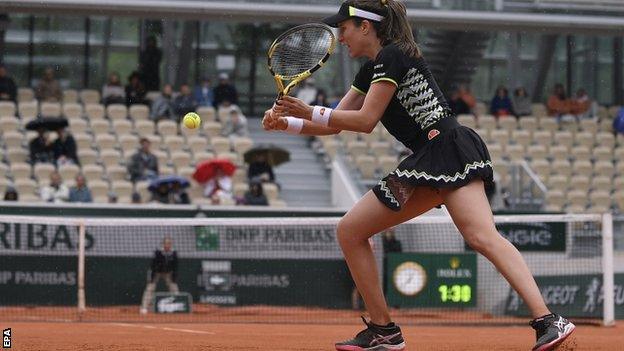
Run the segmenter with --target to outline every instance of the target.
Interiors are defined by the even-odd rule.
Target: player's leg
[[[142,302],[140,312],[143,314],[147,313],[149,307],[151,302],[158,278],[158,274],[155,274],[156,278],[153,280],[150,279],[147,284],[142,297]]]
[[[388,228],[408,220],[424,212],[441,203],[441,199],[435,190],[428,188],[416,188],[408,201],[399,212],[392,211],[380,202],[371,190],[343,217],[338,226],[337,233],[339,242],[343,251],[353,279],[371,317],[371,322],[364,321],[367,328],[356,335],[353,339],[342,342],[336,344],[336,349],[350,351],[380,349],[399,351],[405,349],[405,345],[400,328],[391,321],[379,279],[375,258],[368,240],[371,236]]]
[[[169,292],[176,293],[180,292],[179,291],[177,283],[174,282],[172,278],[172,273],[168,272],[170,273],[165,273],[164,276],[165,282],[168,288]]]
[[[463,187],[455,189],[446,189],[441,191],[444,202],[455,224],[466,241],[470,246],[490,260],[525,302],[535,320],[531,324],[538,333],[538,340],[534,350],[544,351],[549,350],[564,340],[574,329],[574,325],[561,317],[550,313],[545,303],[534,279],[524,259],[516,248],[497,232],[489,203],[485,194],[482,180],[476,180]]]

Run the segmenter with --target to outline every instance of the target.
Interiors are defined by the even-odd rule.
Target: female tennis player
[[[342,4],[337,14],[322,21],[339,29],[339,41],[348,47],[351,58],[365,57],[370,60],[359,70],[350,89],[334,111],[326,107],[310,106],[295,98],[284,96],[272,109],[265,112],[263,125],[266,130],[283,130],[290,133],[313,135],[332,135],[343,130],[370,133],[380,121],[393,136],[414,152],[401,162],[395,170],[380,181],[373,190],[366,193],[340,221],[337,228],[337,236],[353,278],[370,314],[370,321],[364,320],[366,328],[350,340],[335,344],[337,350],[404,350],[405,344],[399,326],[392,322],[381,288],[374,257],[367,238],[419,215],[439,205],[445,205],[455,224],[469,245],[490,260],[525,301],[534,318],[529,324],[536,330],[537,340],[533,350],[551,350],[571,334],[575,327],[572,323],[548,310],[532,275],[519,251],[497,232],[485,190],[493,181],[493,169],[486,145],[474,131],[458,123],[430,72],[415,42],[407,19],[405,6],[397,0],[348,0]]]

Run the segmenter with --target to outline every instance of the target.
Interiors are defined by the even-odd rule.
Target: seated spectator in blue
[[[615,132],[624,135],[624,107],[621,107],[613,121],[613,128]]]
[[[150,119],[155,122],[165,119],[177,121],[177,117],[174,110],[173,105],[173,87],[169,84],[165,84],[162,91],[160,96],[152,103],[150,114]]]
[[[151,191],[152,196],[151,201],[152,202],[160,203],[165,204],[170,204],[171,202],[170,190],[169,185],[165,183],[160,183],[157,188]]]
[[[31,164],[42,163],[54,163],[54,155],[52,147],[52,142],[49,140],[48,135],[46,130],[40,127],[37,131],[38,135],[29,142],[30,160]]]
[[[147,93],[145,86],[141,80],[140,74],[136,70],[129,75],[128,79],[128,83],[125,88],[125,94],[127,107],[134,104],[148,104],[145,98]]]
[[[512,99],[513,112],[516,117],[529,116],[532,114],[532,101],[524,87],[520,87],[515,90]]]
[[[171,203],[178,204],[189,204],[191,203],[190,198],[188,194],[180,184],[181,183],[173,182],[175,183],[171,183],[170,193],[171,199]]]
[[[471,114],[471,110],[467,103],[461,98],[460,92],[456,89],[451,92],[448,102],[448,105],[455,115],[466,114]]]
[[[512,104],[511,100],[508,95],[508,91],[504,86],[499,86],[496,91],[496,94],[492,100],[490,110],[491,114],[497,117],[506,116],[511,115],[513,110]]]
[[[177,116],[177,121],[180,121],[183,116],[188,113],[196,110],[197,104],[190,88],[188,84],[182,84],[180,87],[180,94],[174,99],[173,104],[173,109]]]
[[[102,102],[104,105],[115,104],[126,104],[126,96],[125,89],[122,85],[118,72],[114,72],[109,75],[108,83],[103,86],[102,91]]]
[[[75,182],[76,182],[75,186],[71,187],[69,193],[69,202],[82,202],[86,203],[89,202],[93,202],[92,196],[91,192],[86,183],[86,179],[82,174],[78,174],[75,178]]]
[[[12,186],[7,186],[7,188],[5,190],[4,201],[18,201],[18,197],[19,198],[17,190]]]
[[[6,68],[3,64],[0,64],[0,101],[11,101],[17,104],[17,87],[13,79],[8,76]]]
[[[52,145],[55,163],[59,166],[66,164],[74,164],[79,165],[79,162],[77,154],[77,145],[72,135],[64,128],[61,128],[56,131],[58,136]]]
[[[151,153],[150,149],[151,143],[148,138],[140,138],[140,144],[141,146],[137,152],[131,156],[127,166],[130,177],[133,182],[152,179],[158,176],[158,160],[155,155]]]
[[[249,186],[249,190],[244,194],[244,205],[269,206],[268,200],[264,194],[263,189],[261,183],[257,182],[251,182]]]
[[[203,77],[201,83],[194,88],[194,96],[198,106],[207,107],[212,107],[214,102],[214,95],[210,79],[207,77]]]

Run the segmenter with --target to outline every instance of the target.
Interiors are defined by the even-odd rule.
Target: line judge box
[[[168,314],[175,313],[192,313],[192,298],[190,294],[185,292],[174,293],[164,292],[158,292],[154,294],[154,313]]]

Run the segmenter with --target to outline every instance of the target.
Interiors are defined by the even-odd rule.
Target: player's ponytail
[[[350,0],[346,2],[353,6],[364,10],[371,11],[384,16],[384,18],[381,22],[371,21],[376,30],[383,46],[393,43],[403,52],[409,56],[416,57],[421,57],[421,52],[415,41],[410,24],[407,18],[407,11],[405,5],[401,2],[397,0]],[[357,17],[355,22],[359,25],[362,21]]]

